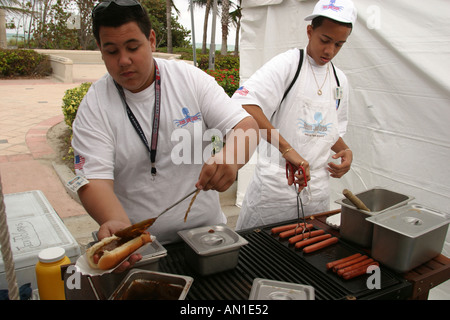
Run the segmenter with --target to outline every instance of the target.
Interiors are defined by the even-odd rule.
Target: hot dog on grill
[[[86,250],[86,257],[91,268],[96,269],[106,270],[114,268],[128,256],[145,244],[152,241],[150,234],[145,232],[131,239],[127,238],[121,238],[114,235],[105,238],[95,244]]]
[[[299,241],[296,243],[295,244],[295,248],[298,249],[312,244],[326,239],[331,238],[331,234],[326,234],[322,235],[314,237]]]
[[[305,233],[303,234],[297,235],[290,238],[289,238],[288,242],[291,244],[294,244],[300,241],[303,241],[303,239],[316,237],[317,236],[322,235],[326,232],[322,229],[318,229],[320,230],[310,231],[305,231]]]
[[[293,236],[296,234],[300,233],[303,231],[303,227],[298,227],[297,229],[293,228],[293,229],[282,232],[279,235],[279,237],[283,239],[286,238]],[[306,224],[306,229],[312,229],[313,227],[313,225],[311,224]]]
[[[367,273],[367,271],[368,267],[372,265],[379,266],[379,263],[375,261],[374,261],[356,269],[351,270],[343,274],[342,277],[343,278],[346,280],[348,280],[363,274]]]
[[[277,234],[288,230],[294,229],[297,227],[302,227],[306,224],[304,223],[296,223],[294,224],[290,224],[277,227],[273,227],[271,230],[272,235],[273,234]]]
[[[350,256],[337,260],[327,263],[326,267],[329,269],[333,268],[334,266],[339,264],[342,263],[352,260],[361,256],[361,254],[359,253],[357,253]]]
[[[318,250],[329,246],[338,242],[338,238],[334,237],[327,239],[311,245],[305,247],[303,250],[304,253],[309,253],[314,252]]]
[[[361,261],[345,267],[340,269],[336,271],[339,276],[341,276],[346,273],[350,271],[354,270],[374,262],[375,261],[371,258],[367,258]]]
[[[332,268],[334,272],[337,272],[339,270],[349,266],[360,262],[366,259],[368,259],[368,256],[364,255],[361,256],[356,258],[336,265]]]
[[[346,280],[348,280],[366,273],[369,266],[374,265],[379,266],[378,262],[368,256],[358,253],[347,257],[327,263],[326,267],[329,270],[333,270],[339,276]]]

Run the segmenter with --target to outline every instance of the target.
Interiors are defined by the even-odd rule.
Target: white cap
[[[40,251],[38,255],[38,256],[39,261],[46,263],[50,263],[58,261],[65,257],[65,249],[61,247],[50,247],[52,248],[47,248]]]
[[[306,22],[319,16],[323,16],[340,22],[355,24],[357,16],[357,11],[352,1],[350,0],[321,0],[315,5],[313,13],[305,18]]]

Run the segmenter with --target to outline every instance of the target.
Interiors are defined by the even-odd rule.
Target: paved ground
[[[107,72],[103,64],[73,64],[73,83],[61,83],[54,79],[50,78],[38,80],[0,80],[0,176],[3,194],[16,193],[40,189],[83,249],[88,242],[92,241],[91,233],[98,229],[98,225],[93,221],[80,204],[73,196],[69,194],[64,186],[65,181],[70,178],[71,173],[68,168],[55,162],[56,154],[49,141],[49,133],[56,126],[63,126],[62,99],[66,90],[78,86],[83,82],[94,81]],[[229,218],[229,225],[234,227],[239,209],[235,204],[236,186],[232,186],[226,193],[221,194],[222,209]]]

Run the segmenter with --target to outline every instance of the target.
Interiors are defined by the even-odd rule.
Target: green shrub
[[[70,89],[66,90],[62,100],[63,100],[62,110],[64,115],[64,120],[70,130],[70,136],[69,140],[71,141],[72,137],[72,124],[75,119],[78,108],[82,100],[86,94],[90,87],[92,83],[88,82],[84,82],[80,86]],[[73,159],[73,150],[71,145],[68,150],[66,155],[65,160],[69,159]]]
[[[239,69],[240,65],[239,64],[239,57],[228,55],[222,56],[224,55],[218,55],[220,56],[216,56],[215,63],[215,68],[220,70],[227,69],[231,70],[234,69]]]
[[[51,75],[52,71],[49,58],[47,55],[40,54],[33,50],[13,49],[0,49],[0,77],[6,78],[15,76],[36,77],[43,77]]]
[[[227,70],[229,69],[219,70],[211,70],[207,69],[209,70],[205,70],[206,73],[214,77],[218,84],[224,89],[227,94],[231,97],[238,88],[239,86],[239,69],[235,69]]]
[[[72,124],[75,118],[79,105],[89,89],[92,83],[88,82],[84,82],[80,86],[70,89],[66,90],[63,99],[63,106],[62,106],[65,122],[72,130]]]
[[[235,69],[239,69],[239,57],[234,56],[230,55],[222,56],[224,55],[216,55],[215,58],[215,63],[214,65],[216,70],[230,69],[228,70]],[[207,70],[209,67],[209,55],[201,55],[197,56],[197,64],[199,68],[203,70]]]

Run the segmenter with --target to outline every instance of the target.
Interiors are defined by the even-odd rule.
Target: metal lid
[[[311,286],[294,283],[285,282],[272,280],[267,279],[255,278],[253,282],[252,288],[249,296],[249,300],[314,300],[315,297],[314,292],[314,288]]]
[[[366,220],[375,224],[376,225],[386,228],[411,238],[418,237],[429,232],[447,224],[450,222],[450,214],[442,213],[415,203],[412,203],[407,205],[388,211],[379,215],[368,218]]]
[[[208,226],[185,230],[179,231],[178,233],[183,240],[199,255],[210,255],[222,253],[234,250],[248,243],[247,241],[234,231],[224,224],[220,224],[218,225]]]

